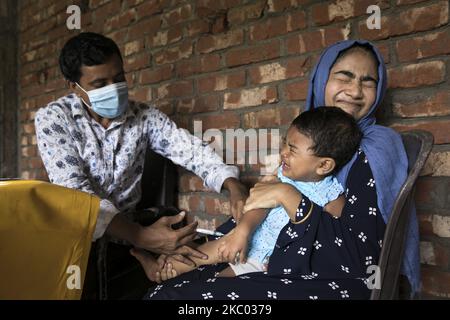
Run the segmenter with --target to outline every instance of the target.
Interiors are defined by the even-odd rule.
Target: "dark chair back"
[[[176,169],[174,164],[169,160],[158,154],[151,149],[147,149],[145,160],[144,169],[141,182],[142,196],[141,201],[138,203],[137,208],[139,210],[152,207],[167,206],[175,206],[176,186]]]
[[[379,261],[380,279],[381,286],[372,290],[371,296],[371,300],[399,299],[399,281],[405,246],[411,209],[414,203],[414,194],[415,184],[420,172],[424,165],[431,151],[434,139],[432,134],[426,131],[415,130],[401,133],[403,142],[408,159],[408,176],[399,193],[394,204],[386,229],[383,241],[383,245]]]
[[[140,299],[148,288],[150,284],[137,260],[128,253],[129,247],[113,243],[107,236],[104,236],[96,242],[95,258],[96,262],[98,289],[98,299],[104,300],[109,299]],[[164,215],[172,215],[178,213],[175,207],[176,203],[177,185],[177,174],[176,167],[170,160],[163,157],[150,149],[147,149],[145,159],[144,169],[141,184],[142,194],[140,202],[136,206],[137,211],[133,214],[133,219],[142,225],[149,225]],[[128,292],[128,296],[125,296],[125,292]]]

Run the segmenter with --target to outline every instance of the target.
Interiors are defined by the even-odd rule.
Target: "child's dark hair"
[[[357,150],[362,138],[362,134],[354,118],[342,110],[336,107],[330,107],[326,106],[316,108],[302,113],[290,124],[295,127],[298,131],[311,139],[314,142],[310,149],[319,157],[329,157],[335,160],[336,166],[331,174],[337,172],[350,160]]]
[[[79,82],[81,75],[81,65],[90,66],[104,64],[109,58],[115,54],[117,54],[122,61],[122,57],[120,51],[116,43],[111,39],[100,34],[89,32],[84,32],[75,36],[68,40],[62,49],[59,58],[59,65],[62,73],[66,79],[75,82]]]

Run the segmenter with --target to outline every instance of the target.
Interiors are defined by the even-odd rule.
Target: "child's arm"
[[[236,228],[243,229],[248,235],[252,235],[256,228],[257,227],[264,221],[267,215],[269,210],[265,209],[255,209],[245,213]]]

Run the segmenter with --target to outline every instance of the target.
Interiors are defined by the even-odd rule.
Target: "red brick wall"
[[[68,93],[58,68],[57,59],[59,51],[66,40],[78,32],[66,29],[66,6],[77,3],[82,9],[81,30],[105,33],[117,41],[123,53],[127,75],[132,95],[138,100],[151,101],[168,114],[181,126],[193,130],[193,120],[203,120],[203,128],[246,128],[258,127],[285,128],[305,103],[308,75],[322,49],[339,40],[350,38],[366,38],[375,42],[385,57],[390,78],[389,91],[384,108],[379,114],[382,122],[399,130],[422,128],[434,133],[436,145],[424,171],[428,176],[420,179],[417,196],[422,242],[423,297],[450,297],[450,78],[450,38],[448,1],[392,0],[344,0],[340,1],[276,0],[261,1],[221,0],[178,1],[174,0],[78,0],[28,0],[20,5],[20,32],[19,55],[20,75],[21,171],[24,178],[46,179],[37,151],[33,120],[36,110],[50,101]],[[204,224],[217,225],[230,213],[226,195],[216,195],[204,189],[200,180],[190,174],[181,172],[179,206],[192,212],[190,218],[200,219]],[[377,3],[382,11],[381,30],[368,30],[366,26],[366,7]],[[255,181],[259,166],[240,165],[247,182]]]

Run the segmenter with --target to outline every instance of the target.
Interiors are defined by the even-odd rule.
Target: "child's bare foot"
[[[164,259],[160,261],[156,259],[149,253],[142,249],[134,248],[130,250],[130,254],[136,258],[139,261],[145,272],[147,277],[152,281],[159,283],[161,282],[161,275],[160,271],[164,265]],[[159,265],[162,261],[163,265]]]

